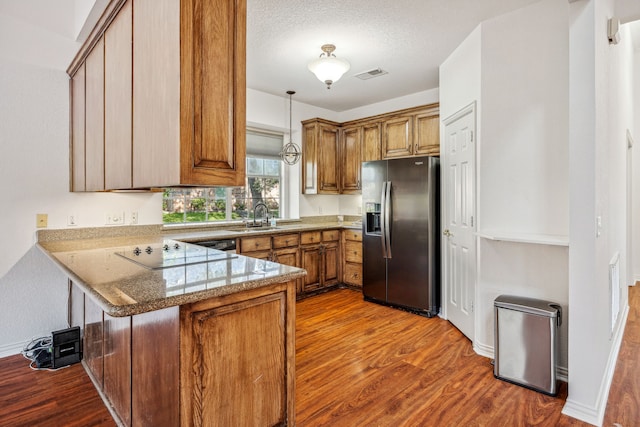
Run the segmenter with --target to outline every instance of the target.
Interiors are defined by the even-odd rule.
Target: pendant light
[[[289,96],[290,106],[289,110],[290,122],[289,142],[283,146],[282,150],[279,154],[285,164],[290,165],[294,165],[300,160],[301,156],[301,150],[299,146],[293,142],[292,137],[292,95],[297,92],[291,90],[286,92]]]
[[[326,44],[321,47],[323,52],[318,59],[308,64],[308,69],[315,74],[318,79],[326,84],[328,89],[330,89],[332,84],[339,80],[345,72],[347,72],[350,68],[350,64],[345,60],[337,58],[332,52],[337,48],[332,44]]]

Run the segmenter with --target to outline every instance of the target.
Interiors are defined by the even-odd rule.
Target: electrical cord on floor
[[[51,361],[52,357],[51,353],[52,349],[52,336],[43,337],[35,338],[24,347],[21,353],[26,359],[30,361],[29,367],[33,370],[54,371],[68,367],[68,366],[57,368],[51,368]]]

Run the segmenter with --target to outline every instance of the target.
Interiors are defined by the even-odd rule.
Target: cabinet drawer
[[[300,244],[304,245],[307,244],[311,244],[320,243],[321,241],[321,232],[319,231],[311,231],[309,232],[302,232],[300,236]]]
[[[362,240],[362,232],[357,230],[345,230],[343,231],[345,239],[345,240],[350,241],[356,241],[361,242]]]
[[[346,241],[344,248],[345,249],[344,258],[346,262],[358,263],[362,263],[362,245],[360,242]]]
[[[298,246],[300,240],[298,232],[293,234],[275,235],[273,238],[272,245],[274,249]]]
[[[344,267],[344,282],[353,285],[362,286],[362,265],[360,264],[346,263]]]
[[[271,249],[271,236],[260,236],[262,237],[241,238],[240,248],[240,252],[243,253],[247,252],[254,251],[266,250]]]
[[[269,250],[265,250],[261,251],[251,251],[243,252],[242,255],[249,257],[258,259],[271,261],[272,259],[272,252]]]
[[[340,230],[329,230],[325,231],[322,231],[322,240],[323,242],[334,241],[338,241],[340,236]]]

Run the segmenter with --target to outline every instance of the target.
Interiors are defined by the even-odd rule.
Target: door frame
[[[473,173],[472,177],[473,183],[473,216],[474,220],[473,227],[472,245],[475,251],[474,258],[474,266],[468,266],[474,270],[470,273],[474,279],[473,300],[473,336],[472,343],[474,343],[478,324],[478,311],[477,307],[478,295],[478,277],[479,251],[477,234],[478,226],[478,175],[477,170],[480,139],[477,130],[477,101],[474,100],[445,119],[441,120],[441,192],[441,229],[444,230],[449,222],[450,218],[445,197],[448,181],[446,172],[449,166],[448,151],[446,145],[446,127],[467,114],[471,114],[473,118],[473,131],[474,137],[473,148]],[[448,288],[447,284],[448,278],[448,269],[447,242],[446,238],[441,238],[441,312],[440,317],[448,320],[447,308]]]

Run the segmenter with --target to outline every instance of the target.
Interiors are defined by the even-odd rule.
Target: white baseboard
[[[620,322],[615,335],[613,338],[613,342],[606,368],[605,373],[602,379],[595,405],[592,407],[576,401],[572,400],[570,394],[561,412],[566,415],[597,426],[601,426],[604,418],[610,389],[612,382],[626,324],[630,306],[626,305],[621,317]]]
[[[478,355],[492,359],[494,359],[494,350],[493,346],[491,346],[484,344],[476,342],[473,342],[473,349]]]
[[[29,341],[25,342],[22,342],[0,345],[0,358],[6,357],[18,354],[20,354],[24,348],[29,342]]]

